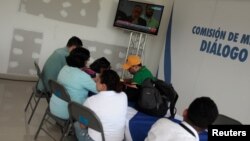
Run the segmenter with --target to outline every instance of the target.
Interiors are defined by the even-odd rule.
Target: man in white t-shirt
[[[104,130],[105,140],[108,141],[123,141],[124,138],[125,126],[127,107],[127,97],[125,93],[121,91],[121,88],[120,79],[118,75],[115,71],[111,70],[104,70],[101,75],[97,77],[96,87],[99,92],[98,94],[90,97],[85,101],[83,105],[89,108],[96,113],[96,114],[99,118],[102,124]],[[95,141],[102,141],[101,137],[99,133],[89,128],[88,131],[89,136]],[[78,140],[79,141],[85,141],[87,137],[83,137],[80,133],[79,128],[80,130],[79,125],[75,124],[76,133]]]
[[[186,109],[183,113],[184,120],[182,123],[178,124],[166,118],[163,118],[157,121],[151,128],[145,141],[199,141],[199,138],[198,133],[205,130],[206,128],[214,122],[218,115],[218,110],[216,105],[213,100],[207,97],[201,97],[196,99],[190,104],[190,105],[188,109]]]

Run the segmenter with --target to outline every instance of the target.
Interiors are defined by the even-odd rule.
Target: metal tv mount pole
[[[130,55],[136,55],[140,56],[140,57],[142,61],[143,64],[144,51],[146,43],[147,38],[147,34],[139,32],[134,32],[133,30],[130,34],[129,42],[127,48],[126,56],[124,62],[125,63],[126,63],[127,57]],[[123,79],[125,77],[130,77],[132,76],[128,73],[129,72],[124,70],[123,69],[121,78]]]

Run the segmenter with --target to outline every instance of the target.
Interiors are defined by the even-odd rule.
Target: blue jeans
[[[75,134],[78,140],[79,141],[94,141],[88,134],[88,129],[86,128],[81,128],[79,122],[75,122],[74,125],[75,130]]]

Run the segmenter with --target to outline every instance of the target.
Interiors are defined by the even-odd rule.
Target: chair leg
[[[24,111],[26,112],[28,108],[28,106],[29,106],[33,96],[35,94],[34,91],[31,93],[31,95],[26,106]]]
[[[50,98],[50,93],[46,92],[47,93],[44,93],[48,104],[49,104]]]
[[[42,96],[42,95],[43,94],[39,95],[37,102],[35,102],[35,106],[33,110],[32,111],[32,112],[28,121],[28,124],[30,124],[30,122],[35,112],[39,102]]]
[[[45,118],[47,114],[47,108],[41,122],[37,131],[34,138],[36,140],[39,133],[42,127],[43,123],[45,120]]]
[[[55,141],[57,141],[57,139],[56,139],[47,131],[45,129],[41,128],[49,137]]]
[[[69,131],[71,127],[70,121],[67,121],[66,126],[65,124],[65,129],[61,129],[63,130],[62,135],[59,141],[63,141],[65,136],[67,136],[69,133]]]

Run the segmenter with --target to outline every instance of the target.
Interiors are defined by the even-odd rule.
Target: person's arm
[[[137,85],[135,84],[125,84],[125,86],[133,88],[137,88]]]
[[[96,77],[96,72],[89,68],[85,67],[81,68],[81,70],[85,72],[89,75],[90,75],[92,79],[95,79]]]
[[[132,78],[125,78],[127,79],[123,79],[123,83],[127,84],[131,84],[132,82]]]
[[[136,83],[133,82],[131,78],[127,78],[129,79],[124,79],[120,81],[124,84],[122,85],[125,85],[126,87],[137,88]]]
[[[82,83],[84,84],[83,87],[88,90],[95,93],[99,93],[98,92],[96,88],[96,84],[93,79],[89,76],[86,77],[82,79],[84,80],[81,81],[85,81]]]

